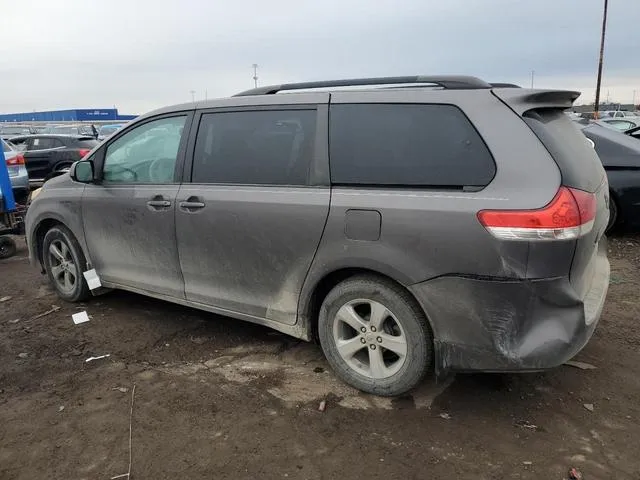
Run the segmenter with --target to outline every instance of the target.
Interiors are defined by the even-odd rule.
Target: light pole
[[[533,69],[531,72],[531,86],[532,90],[534,86],[534,78],[535,72]]]
[[[195,92],[196,94],[195,90],[190,90],[191,98],[192,98],[192,102],[195,102]]]
[[[600,93],[602,76],[603,62],[604,49],[605,43],[606,25],[608,6],[608,0],[604,0],[603,20],[602,23],[601,40],[599,57],[598,70],[594,110],[595,114],[595,118],[599,118],[599,111]]]
[[[632,107],[635,112],[636,109],[636,91],[634,88],[633,92]]]
[[[253,63],[252,66],[254,74],[253,78],[254,82],[254,87],[257,88],[258,84],[258,78],[257,74],[258,64]]]

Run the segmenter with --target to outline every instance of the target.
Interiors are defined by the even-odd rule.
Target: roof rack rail
[[[521,88],[520,86],[515,84],[509,83],[491,83],[490,85],[495,88]]]
[[[296,83],[276,85],[260,87],[241,92],[233,96],[271,95],[281,91],[336,87],[359,86],[388,85],[393,85],[419,83],[433,84],[441,87],[445,89],[460,90],[473,89],[485,89],[492,88],[490,84],[476,77],[459,75],[455,76],[440,75],[434,76],[429,76],[418,75],[414,76],[382,77],[333,80]]]

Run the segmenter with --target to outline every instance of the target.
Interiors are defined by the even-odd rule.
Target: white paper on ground
[[[84,311],[73,314],[72,313],[72,318],[75,325],[87,322],[90,320],[86,311]]]
[[[95,269],[92,269],[87,271],[83,272],[84,278],[86,279],[89,289],[92,290],[96,289],[102,286],[98,275],[97,274]]]
[[[97,356],[93,357],[93,356],[86,359],[85,361],[86,363],[91,361],[105,358],[110,357],[110,354],[106,354],[106,355]]]

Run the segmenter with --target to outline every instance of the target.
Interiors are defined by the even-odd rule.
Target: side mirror
[[[92,183],[94,180],[94,165],[92,160],[82,160],[84,161],[79,161],[74,164],[71,169],[70,174],[71,177],[74,181],[82,183]]]

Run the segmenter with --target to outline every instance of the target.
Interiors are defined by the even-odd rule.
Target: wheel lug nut
[[[372,326],[371,325],[371,330],[372,332],[376,332],[376,327]]]
[[[365,344],[366,343],[366,339],[365,338],[361,338],[361,343]]]
[[[378,343],[382,343],[382,339],[381,337],[377,337],[377,341]]]
[[[374,350],[376,349],[376,345],[375,344],[371,344],[370,347],[373,351]]]
[[[365,327],[361,327],[361,332],[365,333],[366,332],[366,328]]]

